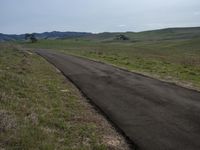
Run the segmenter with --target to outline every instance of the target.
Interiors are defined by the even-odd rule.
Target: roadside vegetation
[[[160,38],[157,34],[153,36],[156,40],[145,39],[146,37],[142,33],[139,41],[130,40],[126,41],[113,40],[109,37],[106,41],[104,36],[98,39],[92,38],[67,39],[61,40],[42,40],[37,43],[33,44],[28,44],[22,43],[23,46],[33,48],[40,48],[53,49],[62,52],[101,61],[115,65],[132,71],[137,72],[158,78],[164,80],[175,82],[184,86],[194,88],[200,89],[200,38],[183,38],[176,39],[172,36],[168,37],[168,40]],[[142,38],[143,35],[145,38]]]
[[[123,138],[111,127],[107,121],[96,112],[80,94],[78,90],[67,80],[62,76],[60,72],[42,58],[33,53],[19,49],[15,45],[7,43],[0,43],[0,149],[62,149],[84,150],[123,149],[129,149]]]

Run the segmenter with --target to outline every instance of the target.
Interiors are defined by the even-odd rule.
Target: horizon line
[[[38,32],[29,32],[17,34],[13,33],[6,33],[0,32],[0,34],[9,35],[23,35],[28,33],[29,34],[41,34],[47,32],[49,33],[54,32],[67,32],[82,33],[89,33],[94,34],[109,33],[128,33],[126,32],[138,33],[152,31],[160,30],[171,29],[177,29],[192,28],[200,28],[200,26],[190,26],[192,27],[188,26],[183,27],[185,26],[180,27],[182,26],[175,26],[173,27],[159,28],[146,30],[136,31],[107,31],[97,32],[81,31],[64,31],[54,30],[50,31]]]

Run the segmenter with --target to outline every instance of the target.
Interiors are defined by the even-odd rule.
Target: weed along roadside
[[[1,43],[0,46],[0,88],[0,148],[5,149],[72,149],[102,149],[130,150],[130,146],[121,134],[116,131],[105,118],[97,112],[93,106],[89,104],[88,100],[83,97],[73,84],[71,84],[66,78],[62,76],[60,72],[42,58],[35,54],[16,48],[17,45]]]

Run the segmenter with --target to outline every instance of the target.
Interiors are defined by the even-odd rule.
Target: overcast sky
[[[96,32],[128,31],[139,31],[162,28],[169,27],[177,27],[200,26],[200,0],[0,0],[0,33],[28,33],[32,32],[57,31],[73,31]]]

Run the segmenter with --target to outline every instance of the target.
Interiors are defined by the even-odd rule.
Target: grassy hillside
[[[63,52],[81,56],[102,61],[126,68],[133,71],[139,72],[170,81],[177,82],[185,84],[200,87],[200,38],[195,34],[200,32],[200,28],[188,28],[186,29],[168,29],[136,33],[138,36],[134,34],[139,40],[134,42],[131,40],[127,41],[113,40],[111,35],[104,37],[107,33],[103,33],[98,36],[97,34],[95,38],[70,39],[66,40],[42,40],[37,43],[33,44],[22,43],[25,47],[54,49]],[[132,33],[124,33],[131,37]],[[119,33],[115,33],[116,36]]]
[[[125,142],[108,123],[105,119],[98,114],[86,101],[75,88],[75,87],[68,82],[56,69],[43,59],[35,54],[23,51],[10,44],[0,44],[0,123],[0,149],[45,149],[52,150],[57,149],[61,150],[64,149],[83,150],[124,149],[129,149]]]
[[[130,38],[130,42],[147,41],[151,41],[170,40],[176,40],[181,39],[179,40],[188,39],[200,38],[200,27],[194,27],[192,28],[171,28],[156,30],[140,32],[131,32],[119,33],[104,33],[96,34],[88,36],[88,39],[93,40],[111,41],[115,40],[116,36],[122,34]]]

